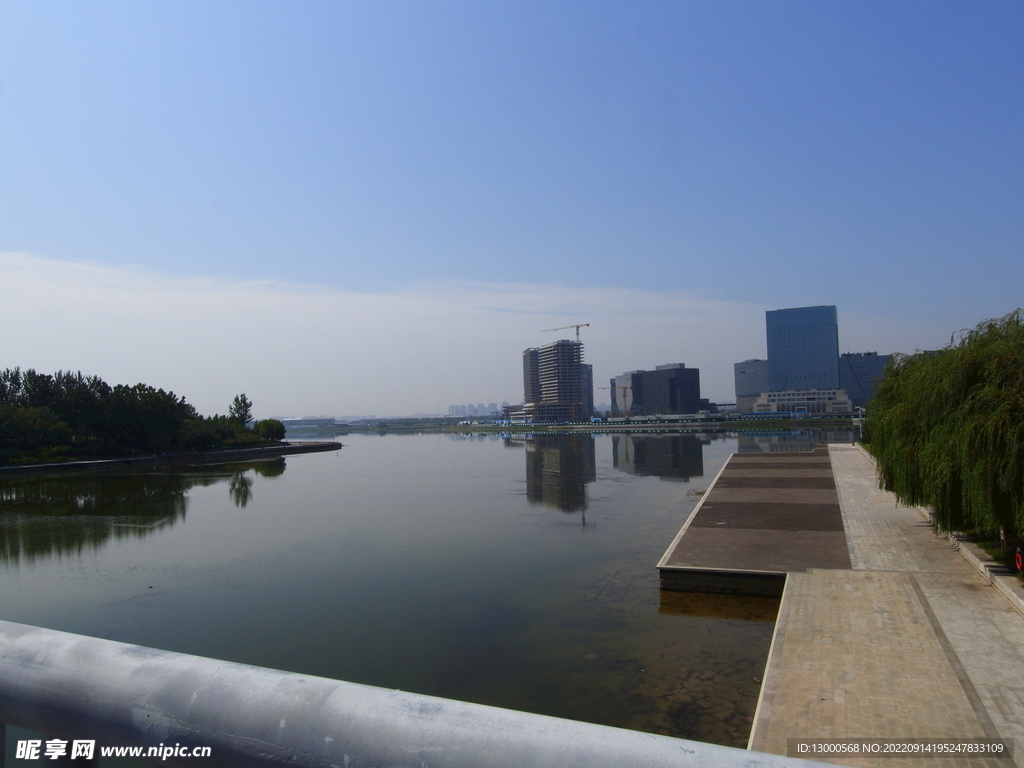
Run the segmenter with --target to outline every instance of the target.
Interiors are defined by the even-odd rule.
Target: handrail
[[[501,768],[594,768],[636,766],[659,768],[739,766],[775,768],[809,765],[805,761],[732,748],[216,660],[0,621],[0,721],[64,739],[92,739],[112,745],[211,747],[210,758],[165,758],[167,765],[320,768],[394,767]]]

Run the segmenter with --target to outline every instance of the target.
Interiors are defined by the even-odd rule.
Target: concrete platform
[[[845,531],[841,517],[834,514],[834,504],[804,504],[782,505],[774,503],[713,501],[705,503],[700,516],[691,523],[691,528],[728,526],[737,528],[752,529]]]
[[[743,594],[781,595],[783,575],[794,572],[805,572],[811,568],[851,568],[849,550],[828,452],[821,450],[806,453],[734,454],[727,462],[658,564],[663,588]]]

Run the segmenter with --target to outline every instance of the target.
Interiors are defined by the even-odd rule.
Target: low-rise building
[[[845,391],[840,388],[792,390],[762,393],[754,402],[752,413],[791,413],[824,415],[851,414],[853,410],[852,402]]]

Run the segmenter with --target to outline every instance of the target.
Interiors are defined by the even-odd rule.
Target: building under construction
[[[590,418],[591,413],[587,412],[587,403],[593,403],[591,370],[584,371],[582,341],[559,340],[536,348],[527,349],[523,353],[524,391],[524,409],[527,419],[537,423],[577,422]],[[591,380],[591,390],[588,397],[584,390],[585,379]]]

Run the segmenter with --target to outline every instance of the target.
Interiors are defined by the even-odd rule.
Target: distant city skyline
[[[465,416],[492,416],[500,414],[502,408],[508,406],[508,401],[503,401],[501,405],[493,401],[487,404],[481,403],[472,403],[453,405],[448,405],[447,414],[450,417]]]
[[[802,4],[652,2],[609,6],[566,0],[546,4],[265,2],[143,4],[111,0],[61,7],[11,0],[0,9],[0,293],[1,367],[82,370],[114,383],[143,382],[182,394],[203,413],[223,413],[239,391],[254,399],[254,413],[436,414],[473,393],[517,403],[521,389],[518,353],[556,338],[544,330],[579,323],[596,383],[658,361],[683,360],[701,371],[702,395],[715,402],[733,400],[735,361],[765,358],[764,311],[830,304],[840,307],[839,351],[889,353],[941,348],[956,332],[1021,306],[1024,175],[1024,102],[1006,95],[1024,92],[1024,5],[989,2]]]
[[[524,346],[551,339],[540,331],[558,320],[584,318],[592,322],[586,347],[598,382],[650,360],[688,359],[701,373],[702,394],[714,403],[734,400],[734,361],[765,357],[764,306],[710,300],[680,292],[448,284],[420,292],[371,294],[335,291],[312,286],[170,277],[144,270],[55,261],[22,254],[0,254],[1,326],[31,329],[5,338],[3,366],[33,367],[44,372],[69,369],[98,374],[111,383],[143,382],[182,394],[203,413],[225,413],[234,394],[247,392],[258,419],[278,414],[376,414],[382,416],[445,413],[450,400],[452,371],[458,371],[460,389],[507,394],[501,399],[521,403],[522,371],[519,355]],[[844,310],[840,333],[840,349],[908,352],[944,346],[959,327],[937,328],[915,323],[885,323],[879,318]],[[374,386],[357,386],[367,360],[375,361]],[[378,359],[380,339],[387,339],[392,354]],[[410,367],[421,372],[414,387],[406,376]],[[188,307],[186,312],[170,316],[165,307]]]

